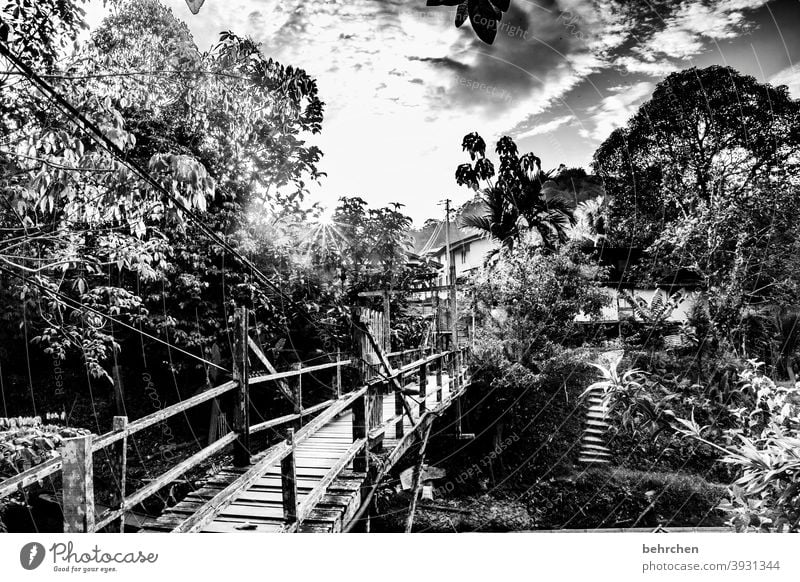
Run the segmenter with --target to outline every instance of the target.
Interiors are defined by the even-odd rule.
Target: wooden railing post
[[[284,517],[288,524],[292,524],[296,522],[298,518],[298,500],[295,453],[296,448],[293,428],[289,428],[287,432],[287,442],[290,446],[290,450],[286,457],[281,461],[281,482],[282,498]]]
[[[126,493],[127,461],[127,434],[122,439],[112,445],[111,457],[113,466],[112,468],[118,481],[116,493],[112,491],[113,501],[117,508],[124,509],[124,501]],[[127,416],[114,416],[112,423],[112,430],[116,432],[125,431],[128,423]],[[117,530],[123,534],[125,530],[125,516],[124,511],[120,518],[111,524],[112,529]]]
[[[427,399],[427,363],[423,363],[419,369],[419,391],[420,403],[419,408],[420,412],[420,416],[426,412],[427,408],[426,397]]]
[[[441,357],[435,360],[436,378],[436,402],[442,402],[443,398],[442,390],[443,380],[442,376],[443,360]]]
[[[353,441],[366,438],[368,434],[368,424],[369,412],[368,408],[369,396],[366,393],[355,400],[352,405],[352,425]],[[368,447],[366,446],[354,457],[353,464],[353,471],[361,473],[367,472],[368,468]]]
[[[462,401],[461,397],[457,397],[455,401],[456,413],[456,425],[455,430],[457,439],[462,439],[463,429],[462,422],[463,416],[462,405]]]
[[[395,400],[395,404],[394,411],[395,415],[398,419],[395,428],[395,438],[399,440],[404,436],[404,414],[405,410],[404,403],[404,396],[402,392],[398,390],[394,390]]]
[[[62,509],[64,520],[64,533],[86,533],[94,531],[95,515],[93,482],[92,444],[93,438],[92,434],[78,437],[64,439],[62,451],[63,499]]]
[[[294,403],[293,412],[299,416],[297,420],[293,422],[293,427],[298,431],[302,426],[303,419],[302,418],[303,411],[302,396],[302,374],[298,375],[290,378],[288,380]],[[299,370],[302,368],[302,364],[296,363],[290,367],[294,370]]]
[[[447,357],[448,389],[451,396],[455,390],[455,361],[453,353],[448,353]]]
[[[336,395],[337,399],[342,397],[342,369],[341,365],[337,365],[336,370]],[[341,362],[341,351],[337,349],[337,362]]]
[[[242,467],[250,464],[250,433],[249,410],[250,399],[249,392],[248,334],[248,316],[247,309],[243,307],[236,310],[234,317],[235,325],[235,348],[234,377],[238,388],[234,396],[232,420],[232,429],[238,434],[234,446],[233,462],[235,467]]]

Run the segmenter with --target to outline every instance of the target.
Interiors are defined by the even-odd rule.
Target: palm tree
[[[463,164],[457,169],[456,178],[459,185],[467,185],[478,190],[480,181],[487,184],[480,192],[483,211],[464,215],[461,219],[462,226],[480,230],[500,242],[503,247],[512,248],[524,233],[532,231],[538,233],[545,248],[554,249],[567,240],[569,227],[575,223],[571,208],[563,197],[557,196],[547,199],[543,193],[543,185],[552,178],[553,172],[542,171],[540,159],[531,153],[519,157],[516,145],[510,137],[502,137],[497,144],[496,151],[500,157],[500,167],[495,181],[495,169],[485,155],[485,143],[476,132],[464,137],[462,148],[469,152],[474,164]]]

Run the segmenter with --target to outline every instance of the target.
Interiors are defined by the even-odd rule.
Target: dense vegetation
[[[453,495],[486,495],[487,486],[495,498],[510,500],[508,519],[519,522],[519,502],[527,506],[526,528],[720,525],[726,520],[740,530],[797,531],[800,526],[799,412],[794,363],[797,340],[797,215],[800,106],[783,87],[766,86],[729,68],[712,67],[669,74],[625,126],[614,131],[595,153],[593,172],[605,182],[605,198],[570,207],[546,185],[571,171],[542,172],[540,159],[530,153],[520,157],[508,137],[498,142],[499,178],[478,134],[467,135],[463,144],[472,161],[456,170],[457,183],[479,189],[482,208],[463,223],[485,231],[499,242],[497,257],[470,283],[476,320],[475,379],[481,391],[473,396],[472,427],[478,437],[467,457],[481,469],[454,491]],[[615,326],[576,324],[576,314],[597,314],[606,297],[601,288],[606,272],[598,262],[603,246],[633,248],[643,257],[622,273],[624,285],[643,288],[690,280],[693,288],[658,292],[648,302],[623,289],[620,294],[632,307],[632,315]],[[588,385],[601,389],[611,427],[605,437],[612,463],[607,469],[578,464]],[[698,298],[683,324],[669,322],[670,313],[688,296]]]
[[[592,177],[578,169],[542,170],[540,159],[504,136],[496,143],[497,169],[477,132],[466,135],[461,145],[470,159],[456,169],[456,183],[478,192],[461,222],[497,241],[497,251],[482,271],[468,281],[463,296],[476,326],[468,427],[477,437],[453,456],[442,442],[432,444],[456,479],[444,497],[470,496],[467,506],[486,515],[463,518],[455,529],[499,529],[732,524],[741,530],[797,531],[800,527],[800,448],[795,361],[798,336],[798,162],[800,155],[800,104],[782,87],[772,87],[725,67],[711,67],[671,73],[625,126],[614,131],[595,153]],[[397,205],[375,209],[358,197],[342,197],[330,215],[305,200],[309,184],[323,179],[314,138],[323,128],[324,106],[315,81],[306,72],[265,57],[255,42],[226,31],[208,52],[199,51],[186,27],[156,0],[115,1],[110,16],[84,41],[76,40],[83,26],[80,2],[17,0],[3,7],[0,38],[9,51],[0,61],[12,74],[0,76],[0,376],[3,392],[0,428],[0,478],[51,456],[61,438],[78,429],[104,433],[115,413],[141,417],[217,382],[230,359],[232,309],[245,305],[253,315],[253,334],[276,366],[315,360],[350,347],[352,307],[360,291],[403,287],[435,276],[431,266],[407,261],[409,221]],[[633,317],[610,327],[576,322],[576,316],[597,317],[608,301],[603,246],[635,248],[643,258],[623,274],[625,286],[644,287],[690,279],[699,283],[700,298],[681,327],[667,321],[680,296],[661,294],[648,303],[632,296]],[[208,410],[173,420],[132,445],[159,453],[131,458],[130,478],[145,481],[149,467],[204,440]],[[587,387],[596,382],[609,409],[610,468],[578,465]],[[436,2],[457,7],[457,24],[481,18],[498,22],[509,2],[470,2]],[[402,311],[403,295],[394,295],[395,348],[418,345],[422,328]],[[598,192],[602,180],[605,194],[577,204],[567,194],[579,184]],[[35,87],[52,87],[74,110],[49,98]],[[53,424],[4,419],[43,415]],[[511,521],[493,504],[509,501]],[[321,387],[310,385],[308,397],[323,396]]]
[[[0,416],[59,414],[65,425],[86,427],[98,434],[109,430],[114,413],[139,418],[226,379],[217,367],[230,369],[233,308],[247,306],[251,315],[251,333],[277,368],[350,350],[352,305],[359,291],[391,287],[433,276],[428,266],[408,263],[405,251],[410,221],[397,207],[371,208],[357,196],[329,201],[330,211],[306,201],[308,185],[325,177],[316,167],[323,153],[312,143],[322,128],[324,106],[315,81],[305,71],[265,57],[255,42],[226,30],[208,52],[199,51],[185,25],[157,0],[113,1],[108,17],[84,40],[77,36],[83,28],[81,1],[6,2],[0,35],[11,53],[1,64],[15,74],[0,76],[0,302],[0,373],[4,387]],[[202,408],[188,417],[179,416],[136,439],[135,450],[157,453],[132,455],[129,475],[136,481],[206,440],[210,412]],[[400,317],[403,295],[395,295],[392,303],[399,325],[393,340],[399,348],[418,343],[421,329]],[[69,109],[46,97],[37,87],[49,87],[74,109]],[[309,401],[328,395],[311,382],[305,391]],[[268,403],[277,415],[288,405],[278,400]],[[38,84],[23,69],[27,66],[41,76]]]

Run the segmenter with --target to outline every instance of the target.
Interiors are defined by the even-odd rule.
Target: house
[[[455,266],[457,280],[462,280],[482,267],[490,253],[498,247],[498,243],[490,239],[475,229],[461,227],[454,221],[449,224],[450,250],[450,256]],[[447,269],[450,263],[447,256],[447,225],[443,221],[430,224],[414,235],[415,246],[414,251],[418,255],[427,257],[443,266],[440,272],[438,284],[445,285]]]
[[[609,323],[617,323],[623,320],[636,317],[634,306],[630,301],[631,297],[647,306],[653,306],[655,301],[663,301],[679,293],[680,299],[674,309],[665,317],[665,321],[679,323],[688,321],[692,311],[698,303],[702,304],[704,297],[700,287],[701,283],[695,274],[687,270],[682,270],[660,281],[651,287],[643,287],[634,285],[630,278],[631,269],[643,256],[642,249],[631,247],[613,247],[602,245],[594,250],[598,253],[599,263],[609,269],[608,277],[603,281],[603,288],[609,299],[609,304],[603,308],[599,318],[591,318],[584,314],[579,314],[576,319],[580,322]]]

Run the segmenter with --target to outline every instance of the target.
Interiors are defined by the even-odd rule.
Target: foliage
[[[590,362],[600,373],[601,379],[590,385],[582,395],[583,396],[597,390],[601,391],[605,408],[612,423],[612,432],[625,432],[634,440],[655,438],[659,432],[667,428],[675,416],[672,410],[672,403],[678,396],[650,378],[648,374],[636,368],[620,373],[618,368],[625,353],[621,350],[601,354],[597,362]]]
[[[535,359],[544,357],[548,347],[555,343],[566,341],[579,329],[574,317],[581,312],[596,316],[607,300],[596,278],[600,271],[591,259],[578,250],[568,245],[555,253],[551,253],[527,239],[514,248],[504,250],[496,264],[477,275],[473,285],[476,318],[486,334],[500,341],[509,360],[530,366]]]
[[[593,163],[595,171],[605,179],[610,196],[610,235],[614,244],[647,246],[657,239],[662,225],[692,221],[699,211],[724,212],[726,205],[761,207],[752,197],[754,184],[769,182],[769,177],[775,175],[782,181],[789,174],[800,138],[797,122],[799,103],[791,99],[786,87],[773,88],[728,67],[713,66],[704,69],[690,68],[670,75],[656,87],[651,99],[641,106],[625,127],[615,130],[596,152]],[[717,234],[713,231],[707,235],[713,243]]]
[[[575,222],[572,213],[565,200],[557,196],[547,200],[542,191],[543,185],[552,177],[552,172],[542,172],[540,159],[530,152],[519,157],[517,145],[507,136],[497,141],[496,152],[500,159],[500,165],[496,175],[493,164],[485,155],[486,143],[476,132],[463,137],[462,149],[468,152],[473,163],[461,164],[456,171],[457,184],[478,190],[481,184],[485,184],[480,191],[483,202],[483,213],[477,212],[461,217],[463,225],[486,233],[506,247],[511,248],[529,231],[536,232],[545,248],[552,249],[567,241],[567,228]]]
[[[679,472],[642,471],[616,467],[611,469],[589,468],[573,478],[548,478],[537,483],[524,498],[538,529],[577,528],[651,527],[702,527],[723,525],[723,518],[717,507],[725,497],[725,488],[707,481],[697,476]]]
[[[195,223],[186,220],[171,199],[160,195],[83,132],[21,79],[1,100],[9,112],[1,137],[7,145],[0,153],[0,162],[7,169],[0,184],[3,194],[1,260],[14,271],[47,289],[25,284],[13,276],[2,282],[7,306],[27,313],[7,314],[8,320],[26,318],[43,349],[62,360],[80,355],[94,376],[109,379],[105,367],[113,352],[130,341],[124,332],[86,310],[88,306],[159,336],[176,346],[202,353],[225,341],[227,310],[232,302],[256,307],[261,330],[280,330],[293,322],[273,294],[253,284],[248,267],[208,244]],[[58,62],[58,74],[49,78],[56,90],[91,119],[133,160],[146,167],[174,197],[203,215],[207,225],[223,236],[229,244],[248,254],[260,251],[248,229],[262,229],[287,214],[298,214],[308,179],[317,180],[318,149],[305,143],[305,136],[320,131],[322,110],[315,82],[302,71],[262,57],[256,44],[227,31],[207,54],[198,52],[185,26],[156,0],[122,2],[85,44]],[[159,348],[150,353],[158,363],[169,359],[172,371],[187,365]],[[54,20],[52,30],[70,27]]]
[[[499,341],[486,337],[479,332],[473,375],[473,389],[469,392],[470,430],[481,436],[465,457],[458,459],[459,467],[468,467],[473,460],[482,468],[479,477],[514,491],[525,489],[541,475],[560,476],[570,473],[579,449],[574,444],[579,441],[582,429],[581,414],[575,414],[580,402],[579,396],[591,376],[591,368],[587,364],[590,355],[581,349],[565,349],[556,347],[533,368],[508,360]],[[485,460],[499,447],[500,452],[489,467]],[[467,489],[458,492],[468,493],[473,491]]]
[[[58,456],[58,450],[63,443],[63,439],[89,434],[88,430],[64,427],[58,424],[43,424],[41,417],[19,417],[15,418],[0,418],[0,480],[8,478],[37,465],[50,458]]]
[[[604,364],[596,364],[604,378],[592,387],[602,387],[606,395],[612,428],[611,446],[619,463],[640,468],[692,469],[708,476],[727,478],[730,483],[729,500],[720,505],[737,529],[746,530],[752,527],[780,531],[796,531],[800,519],[798,481],[800,477],[800,417],[800,389],[779,387],[762,373],[762,364],[751,361],[725,393],[714,392],[703,386],[677,382],[667,376],[655,377],[634,369],[621,373],[616,369],[621,360],[621,353]],[[721,467],[713,470],[714,463],[721,463]]]
[[[638,267],[639,279],[651,282],[689,272],[700,278],[708,298],[708,308],[715,340],[735,347],[741,343],[737,328],[744,310],[754,307],[793,307],[800,287],[796,217],[800,208],[797,174],[800,146],[800,102],[791,98],[786,87],[772,87],[727,67],[714,66],[703,69],[693,68],[671,74],[657,86],[650,101],[642,105],[626,126],[613,132],[594,154],[594,171],[604,178],[609,197],[607,229],[610,243],[616,246],[637,246],[648,250],[648,258]]]
[[[745,395],[744,406],[731,407],[730,413],[734,420],[733,426],[720,432],[712,425],[701,426],[694,417],[676,419],[680,433],[717,450],[721,461],[731,465],[739,475],[731,487],[731,500],[722,507],[731,514],[731,522],[740,532],[752,529],[785,532],[800,532],[800,389],[779,387],[761,372],[762,363],[751,361],[749,368],[740,375],[739,389]]]

